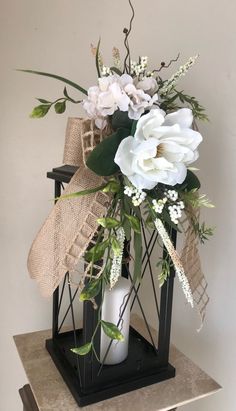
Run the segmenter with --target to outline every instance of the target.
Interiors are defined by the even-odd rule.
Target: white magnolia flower
[[[115,161],[119,166],[123,174],[126,175],[134,186],[141,189],[153,189],[159,182],[165,184],[173,186],[184,181],[187,173],[187,165],[195,161],[198,157],[197,147],[203,139],[200,133],[191,129],[193,118],[191,109],[182,109],[167,115],[161,109],[155,109],[140,118],[137,124],[136,132],[134,137],[130,136],[126,138],[120,143],[115,157]]]
[[[119,76],[115,74],[105,77],[99,78],[98,82],[98,86],[93,86],[88,89],[88,95],[87,99],[83,101],[83,107],[91,119],[95,119],[95,123],[99,128],[103,128],[106,124],[106,116],[113,115],[116,110],[127,112],[130,119],[138,120],[145,110],[152,107],[153,103],[157,100],[157,93],[152,97],[141,89],[136,88],[132,77],[126,74]]]

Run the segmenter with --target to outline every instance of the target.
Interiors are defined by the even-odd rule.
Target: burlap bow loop
[[[105,215],[107,210],[110,199],[108,194],[102,192],[98,192],[90,195],[74,199],[60,200],[56,203],[35,239],[31,247],[28,259],[28,269],[31,277],[35,279],[39,284],[41,291],[44,296],[50,296],[60,283],[67,271],[75,269],[78,262],[83,255],[98,228],[97,219]],[[67,124],[64,155],[64,163],[70,165],[79,166],[79,168],[65,189],[64,194],[69,194],[80,190],[84,190],[99,186],[104,183],[104,178],[97,175],[86,167],[86,159],[88,155],[94,148],[99,143],[108,135],[110,134],[110,130],[101,131],[96,128],[93,121],[85,119],[75,118],[69,118]]]

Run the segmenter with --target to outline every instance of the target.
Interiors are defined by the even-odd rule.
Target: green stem
[[[78,90],[83,93],[83,94],[88,95],[87,91],[82,87],[75,83],[69,80],[58,75],[56,75],[49,73],[37,71],[31,70],[21,69],[17,69],[17,71],[26,72],[26,73],[35,74],[52,78],[56,79],[65,83]]]

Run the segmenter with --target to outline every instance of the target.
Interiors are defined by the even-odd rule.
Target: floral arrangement
[[[99,275],[87,282],[80,295],[81,300],[93,300],[108,283],[111,289],[115,286],[121,274],[122,266],[125,262],[124,253],[124,245],[132,239],[134,251],[134,265],[133,282],[139,282],[142,253],[142,227],[150,231],[157,230],[162,240],[162,245],[167,251],[166,256],[157,261],[157,266],[160,267],[159,280],[161,287],[170,274],[171,265],[175,269],[188,302],[193,306],[194,302],[190,285],[179,256],[175,250],[169,236],[170,230],[184,231],[183,221],[187,217],[196,236],[202,244],[213,234],[213,229],[199,222],[198,210],[201,206],[213,207],[204,194],[199,195],[200,183],[192,165],[199,157],[198,148],[203,139],[196,125],[196,120],[208,120],[204,110],[195,98],[178,89],[178,82],[194,64],[198,56],[192,57],[169,78],[164,78],[165,69],[171,66],[179,60],[179,55],[168,63],[161,62],[159,66],[153,69],[148,67],[148,57],[142,56],[136,61],[132,60],[129,45],[129,37],[132,27],[134,11],[130,1],[133,13],[129,29],[124,29],[126,53],[123,63],[118,48],[113,48],[113,63],[110,68],[104,64],[99,42],[97,47],[91,46],[95,60],[98,78],[97,84],[86,90],[78,84],[57,75],[29,70],[25,71],[57,79],[83,93],[85,97],[81,100],[73,100],[65,86],[64,96],[52,102],[44,99],[38,99],[41,104],[34,108],[31,117],[36,118],[44,117],[53,106],[57,114],[65,112],[67,103],[82,104],[87,116],[95,122],[97,128],[105,131],[112,130],[102,142],[97,145],[87,160],[87,167],[100,176],[106,179],[104,185],[71,195],[66,197],[86,195],[99,190],[110,194],[111,200],[106,216],[98,220],[99,226],[95,244],[85,253],[85,260],[89,262],[92,274],[94,264],[103,261]],[[122,340],[122,334],[116,325],[99,320],[104,331],[112,339]],[[74,350],[77,354],[85,355],[94,347],[92,342]]]

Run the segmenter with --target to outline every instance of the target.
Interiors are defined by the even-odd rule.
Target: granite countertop
[[[170,362],[176,369],[176,377],[163,382],[146,387],[91,405],[83,407],[83,411],[133,411],[135,406],[135,411],[166,411],[194,401],[214,393],[221,389],[218,383],[210,377],[182,353],[172,345],[170,353]],[[26,334],[18,335],[14,337],[18,352],[27,375],[27,377],[40,411],[78,411],[79,408],[45,348],[45,340],[51,337],[51,330],[45,330]],[[143,322],[135,315],[132,322],[138,331],[143,330]]]

